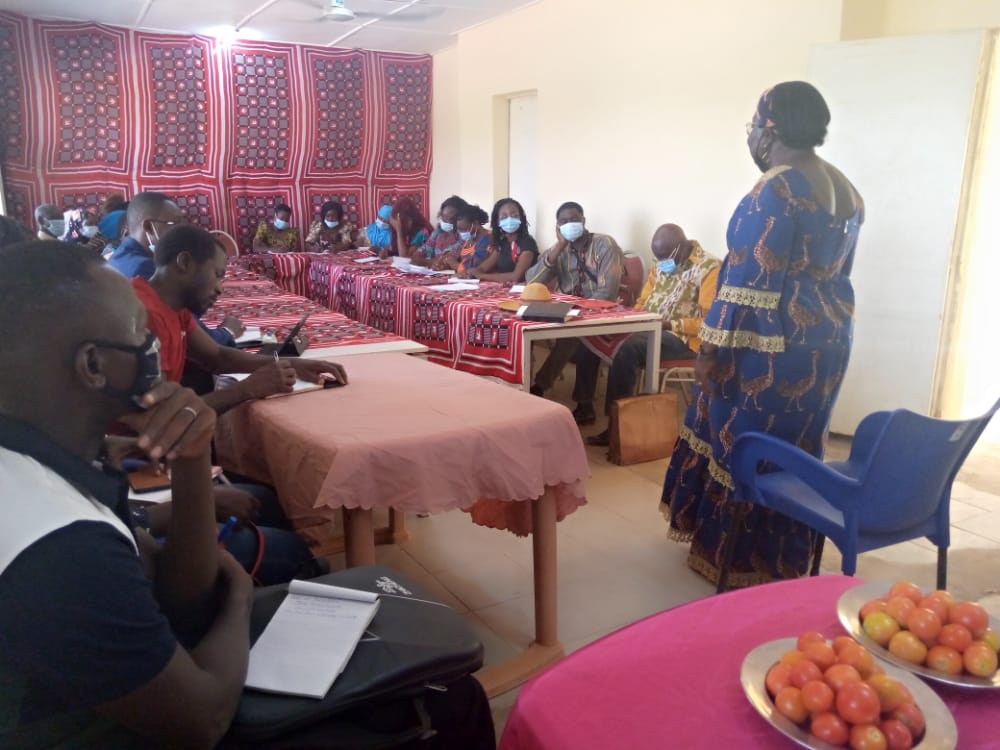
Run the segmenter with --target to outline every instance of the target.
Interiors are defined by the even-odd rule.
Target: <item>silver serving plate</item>
[[[760,714],[776,728],[800,746],[817,750],[838,750],[836,747],[820,740],[782,715],[776,708],[766,690],[765,681],[767,672],[785,652],[796,648],[797,638],[786,638],[765,643],[752,650],[745,658],[742,664],[740,678],[743,689],[749,701]],[[953,717],[948,708],[932,689],[906,671],[890,666],[885,669],[887,674],[903,683],[912,693],[914,701],[923,713],[926,723],[925,733],[920,742],[914,745],[914,750],[952,750],[957,747],[958,729]]]
[[[863,630],[859,615],[861,607],[869,600],[879,598],[888,593],[892,585],[880,581],[857,586],[843,593],[837,603],[837,612],[840,622],[850,635],[880,659],[926,679],[960,687],[985,689],[1000,688],[1000,670],[990,678],[984,678],[966,674],[958,675],[951,675],[908,662],[895,656],[884,647],[874,642]],[[990,616],[989,624],[991,629],[1000,633],[1000,621]]]

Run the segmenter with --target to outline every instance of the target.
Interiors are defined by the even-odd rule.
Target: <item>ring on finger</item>
[[[190,413],[193,419],[197,419],[199,415],[197,410],[190,406],[185,406],[182,410]]]

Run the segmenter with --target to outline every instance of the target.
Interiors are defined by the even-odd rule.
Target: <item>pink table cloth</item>
[[[474,522],[524,535],[532,532],[531,500],[540,497],[548,486],[554,489],[559,521],[586,502],[584,483],[590,472],[579,432],[570,412],[562,405],[400,354],[368,354],[344,359],[350,380],[349,386],[245,404],[221,417],[216,446],[223,466],[274,485],[295,528],[302,530],[339,514],[339,508],[393,508],[404,511],[440,512],[460,508],[470,513]]]
[[[500,742],[500,750],[581,750],[682,748],[686,750],[728,748],[778,750],[797,746],[763,719],[745,698],[738,676],[744,656],[759,644],[779,638],[794,637],[806,630],[818,630],[831,637],[845,633],[837,621],[836,602],[842,592],[864,581],[839,575],[786,581],[705,598],[641,620],[581,649],[522,687]],[[959,749],[1000,748],[1000,696],[995,690],[962,690],[929,682],[953,713],[959,730]]]

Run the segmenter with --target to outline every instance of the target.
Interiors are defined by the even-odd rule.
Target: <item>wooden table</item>
[[[347,364],[350,386],[249,403],[227,413],[220,420],[217,448],[223,466],[274,486],[292,524],[343,514],[348,565],[374,563],[373,509],[393,508],[398,512],[441,512],[458,508],[468,511],[474,523],[520,534],[532,534],[535,594],[535,641],[524,653],[483,673],[480,678],[492,695],[509,689],[563,654],[557,633],[556,523],[584,503],[584,481],[590,473],[577,425],[565,406],[488,381],[398,354],[353,355]]]

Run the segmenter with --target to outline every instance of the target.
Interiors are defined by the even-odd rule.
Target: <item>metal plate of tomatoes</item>
[[[745,694],[753,707],[773,726],[799,745],[814,750],[838,750],[835,746],[828,744],[810,733],[807,728],[797,725],[778,711],[767,691],[765,681],[768,671],[788,651],[796,648],[797,638],[787,638],[772,641],[759,645],[745,657],[741,667],[740,679]],[[914,750],[953,750],[957,747],[958,729],[953,716],[945,704],[932,689],[905,670],[896,668],[890,665],[884,670],[888,675],[901,682],[909,689],[915,702],[923,713],[926,723],[925,732],[919,743],[914,746]]]
[[[913,663],[900,658],[870,638],[863,629],[859,613],[866,602],[887,595],[892,584],[881,582],[873,582],[854,587],[843,593],[837,603],[837,612],[839,620],[850,635],[869,650],[874,656],[899,668],[933,681],[960,687],[986,689],[1000,688],[1000,670],[990,678],[980,677],[969,674],[953,675]],[[992,630],[1000,631],[1000,621],[993,617],[989,617],[989,626]]]

